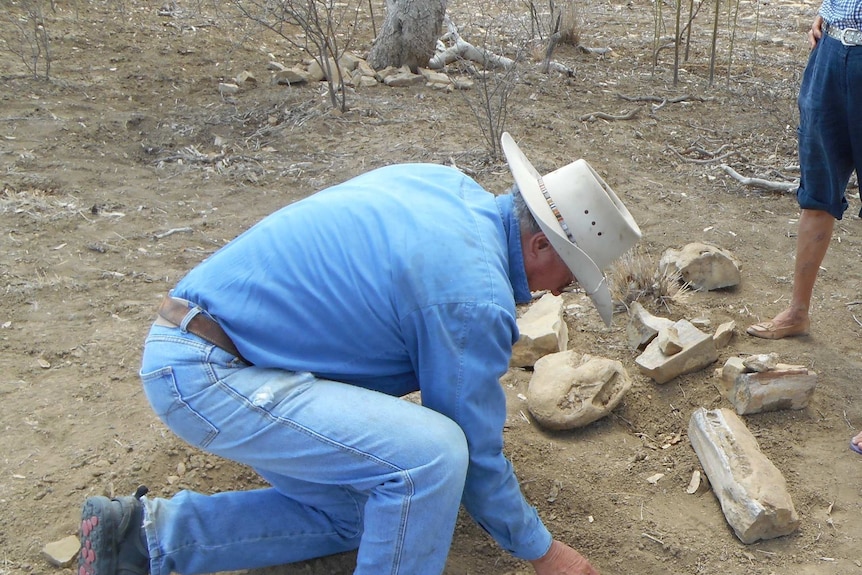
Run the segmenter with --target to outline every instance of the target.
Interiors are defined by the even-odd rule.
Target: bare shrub
[[[0,3],[2,14],[12,26],[12,34],[2,40],[7,50],[19,57],[29,72],[37,79],[40,74],[40,70],[44,72],[44,78],[49,79],[52,60],[49,35],[44,16],[46,7],[54,5],[50,0],[21,0],[17,2],[4,1]]]
[[[340,60],[350,46],[361,8],[361,0],[349,0],[342,2],[311,0],[233,0],[232,4],[242,16],[279,36],[314,59],[325,73],[331,105],[347,112],[345,85]]]

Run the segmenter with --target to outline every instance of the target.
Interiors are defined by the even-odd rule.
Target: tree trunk
[[[389,66],[399,67],[406,65],[415,73],[418,67],[425,67],[434,53],[437,40],[441,35],[442,23],[446,8],[446,0],[388,0],[385,20],[371,50],[367,61],[374,69],[379,70]]]

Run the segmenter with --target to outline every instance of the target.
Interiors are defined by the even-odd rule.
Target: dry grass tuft
[[[577,46],[580,44],[578,23],[579,21],[577,5],[574,1],[564,2],[560,10],[560,43],[572,46]]]
[[[670,302],[683,304],[687,298],[691,288],[683,281],[678,271],[671,273],[662,273],[657,264],[648,254],[640,253],[630,250],[615,262],[607,275],[611,294],[615,304],[628,308],[631,303],[637,301],[646,307],[657,306],[669,307]]]
[[[29,188],[21,190],[17,190],[10,187],[4,187],[0,192],[0,214],[26,214],[35,220],[51,221],[72,216],[79,212],[78,199],[71,196],[61,196],[55,189]]]

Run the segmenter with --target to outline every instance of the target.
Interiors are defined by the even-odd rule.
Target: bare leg
[[[789,336],[807,334],[810,322],[809,315],[809,307],[818,271],[827,251],[831,238],[835,220],[832,215],[824,211],[803,209],[799,224],[792,296],[789,306],[769,321],[750,326],[747,331],[750,335],[771,339],[778,339]]]

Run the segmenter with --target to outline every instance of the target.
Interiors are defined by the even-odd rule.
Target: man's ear
[[[545,255],[549,251],[553,252],[553,247],[544,232],[536,232],[528,238],[527,244],[529,253],[535,257],[540,258]]]

